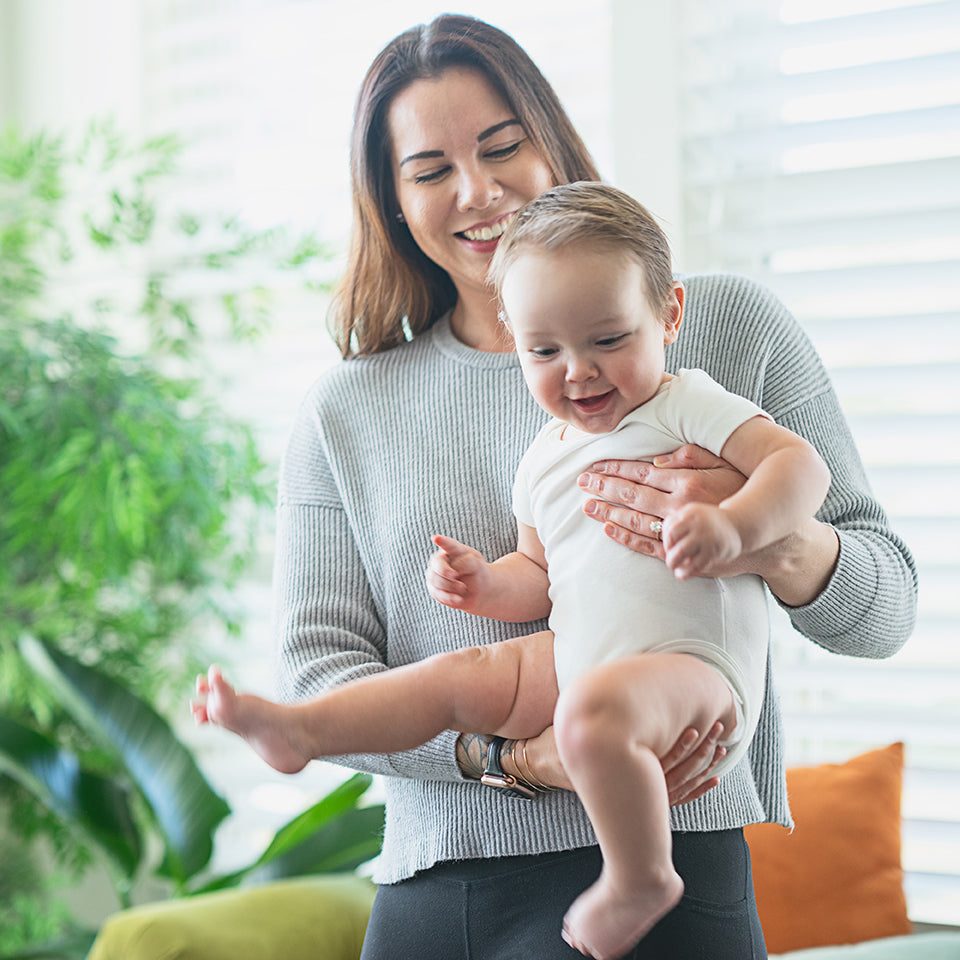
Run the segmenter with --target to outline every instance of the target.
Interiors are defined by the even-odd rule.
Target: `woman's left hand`
[[[712,774],[712,770],[725,754],[725,748],[718,744],[724,728],[719,722],[703,735],[692,729],[685,731],[670,750],[661,759],[670,805],[677,805],[690,802],[705,794],[719,782]],[[522,761],[516,755],[516,747],[511,752],[510,762],[503,765],[506,771],[526,780],[529,770],[539,782],[554,788],[574,790],[568,778],[557,749],[553,726],[549,726],[538,736],[527,740],[525,755],[521,747]]]
[[[655,462],[611,460],[598,462],[580,478],[580,488],[593,496],[584,505],[585,513],[603,524],[607,536],[637,552],[664,560],[664,550],[659,530],[650,525],[688,503],[718,504],[741,488],[747,479],[724,460],[695,445],[686,445],[667,455],[657,457]],[[719,576],[733,576],[748,573],[760,576],[779,600],[789,606],[802,606],[813,601],[825,587],[835,567],[840,549],[838,536],[834,528],[811,517],[793,534],[754,553],[742,555],[726,569],[713,572]]]
[[[604,525],[606,535],[637,552],[664,560],[664,551],[658,528],[652,528],[651,524],[688,503],[718,504],[741,488],[747,479],[728,463],[705,449],[687,444],[670,454],[657,457],[654,463],[644,461],[610,460],[598,462],[578,479],[581,489],[593,496],[584,505],[585,513]]]

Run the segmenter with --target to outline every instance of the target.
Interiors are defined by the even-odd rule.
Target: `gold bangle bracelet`
[[[526,753],[527,739],[520,740],[521,748],[521,755],[523,766],[526,770],[526,778],[529,783],[537,789],[542,791],[549,792],[555,788],[549,787],[533,775]]]

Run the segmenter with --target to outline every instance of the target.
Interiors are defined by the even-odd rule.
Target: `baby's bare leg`
[[[575,901],[564,920],[564,936],[576,949],[599,960],[618,957],[635,945],[681,898],[684,883],[673,868],[667,792],[660,760],[686,728],[708,729],[719,719],[730,732],[736,723],[732,693],[714,669],[694,657],[681,654],[637,655],[594,669],[565,690],[558,703],[555,721],[557,744],[565,768],[592,821],[604,858],[604,868],[598,881]]]
[[[245,738],[266,761],[283,772],[296,772],[313,758],[360,752],[388,752],[416,747],[446,729],[498,733],[508,736],[533,736],[550,724],[557,693],[553,669],[552,634],[543,633],[435,656],[419,662],[395,668],[336,687],[308,702],[284,705],[234,691],[215,668],[198,680],[199,701],[192,708],[197,721],[218,724]]]

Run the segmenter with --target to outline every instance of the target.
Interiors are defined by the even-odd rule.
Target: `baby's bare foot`
[[[623,956],[642,939],[655,923],[679,902],[684,888],[682,879],[671,867],[661,880],[626,893],[616,890],[604,874],[571,905],[564,919],[563,938],[571,947],[596,960],[614,960]]]
[[[212,723],[239,735],[269,764],[280,772],[292,774],[301,771],[312,758],[299,742],[298,718],[292,708],[266,700],[251,694],[238,694],[223,677],[219,669],[214,666],[203,676],[197,677],[197,691],[199,698],[190,705],[197,723]]]

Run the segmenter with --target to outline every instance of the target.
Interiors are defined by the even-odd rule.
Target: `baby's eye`
[[[540,348],[531,348],[530,351],[535,357],[543,359],[553,356],[557,353],[557,348],[542,347]]]
[[[622,334],[604,338],[597,341],[598,346],[607,347],[615,346],[625,339],[626,334]]]

